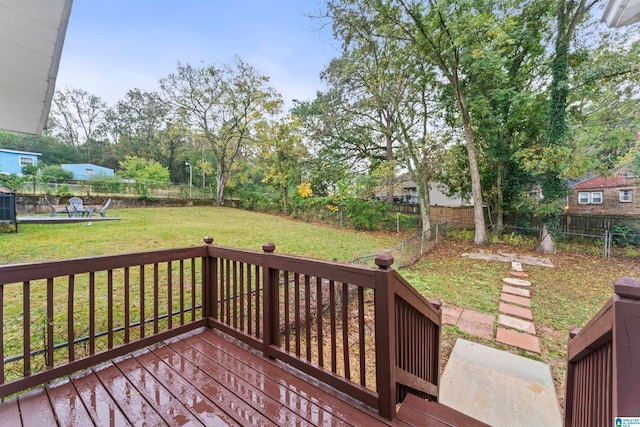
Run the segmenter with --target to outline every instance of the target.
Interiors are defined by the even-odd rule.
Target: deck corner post
[[[263,284],[263,345],[263,354],[267,357],[272,357],[270,348],[272,344],[279,345],[278,324],[279,317],[278,312],[279,305],[278,296],[278,283],[279,273],[277,269],[272,269],[270,260],[275,250],[275,243],[268,242],[262,245],[263,253],[262,278]]]
[[[216,279],[214,271],[215,266],[214,259],[210,255],[207,248],[205,255],[202,260],[203,275],[202,288],[202,318],[216,317],[213,312],[216,305],[213,300],[216,294],[214,288],[216,285]],[[205,244],[205,248],[212,246],[214,238],[210,236],[205,236],[203,240]]]
[[[640,413],[640,372],[635,365],[640,358],[640,343],[637,339],[640,334],[640,281],[634,278],[624,277],[615,281],[613,286],[615,293],[613,300],[613,387],[612,398],[613,405],[612,412],[615,417],[636,416]]]
[[[375,336],[376,358],[376,387],[378,394],[378,409],[379,415],[389,420],[394,419],[396,406],[396,393],[395,370],[396,365],[395,354],[395,300],[392,285],[392,279],[394,271],[391,267],[394,261],[392,254],[381,254],[374,259],[378,269],[375,273],[375,294],[374,298],[375,304]]]

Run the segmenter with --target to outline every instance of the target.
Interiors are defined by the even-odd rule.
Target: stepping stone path
[[[503,285],[499,306],[498,327],[496,333],[496,341],[513,346],[538,354],[540,354],[539,342],[537,337],[531,309],[531,303],[530,299],[531,291],[525,288],[531,287],[532,283],[526,280],[520,279],[529,276],[523,272],[521,263],[516,262],[512,262],[512,270],[509,274],[518,278],[509,277],[502,279],[504,282],[514,286]]]
[[[518,262],[512,262],[510,275],[515,277],[508,277],[501,279],[504,283],[501,293],[497,319],[498,324],[495,336],[496,341],[512,346],[520,348],[533,353],[540,354],[539,342],[537,337],[531,309],[531,282],[523,279],[529,275],[522,271],[522,264]],[[442,309],[442,324],[457,326],[462,332],[490,340],[494,339],[494,325],[497,317],[458,307],[444,305]]]

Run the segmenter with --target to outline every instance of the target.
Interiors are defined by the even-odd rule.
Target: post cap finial
[[[263,251],[267,253],[273,253],[275,250],[275,244],[271,242],[266,242],[268,243],[264,243],[262,246]]]
[[[203,238],[204,243],[208,245],[211,245],[213,243],[214,239],[214,238],[210,236],[207,236]]]
[[[614,291],[618,296],[633,299],[640,299],[640,282],[636,278],[628,277],[623,277],[614,281],[613,287]]]
[[[384,253],[384,254],[377,255],[375,258],[375,264],[381,269],[386,269],[392,266],[394,262],[394,259],[392,255],[388,253]]]

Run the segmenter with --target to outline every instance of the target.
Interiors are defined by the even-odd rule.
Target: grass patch
[[[347,261],[361,255],[383,252],[397,244],[404,237],[393,233],[379,233],[363,232],[297,221],[287,218],[222,207],[191,207],[187,208],[153,208],[110,211],[110,216],[120,217],[122,221],[66,224],[22,224],[18,234],[0,234],[0,264],[53,260],[190,246],[203,244],[203,236],[214,236],[214,244],[245,249],[260,250],[264,242],[275,242],[277,253],[290,254],[330,260]]]
[[[530,275],[533,317],[541,347],[540,357],[489,341],[466,335],[452,327],[444,327],[442,339],[442,359],[446,361],[457,338],[463,338],[545,362],[551,366],[559,398],[563,407],[568,332],[571,328],[584,326],[600,309],[613,294],[612,283],[617,279],[624,276],[640,278],[640,264],[639,260],[604,259],[601,254],[591,254],[586,251],[578,252],[560,252],[546,256],[554,263],[554,268],[540,267],[525,265],[525,271]],[[501,279],[509,275],[510,265],[504,262],[484,261],[461,257],[462,253],[483,250],[487,252],[504,252],[535,256],[542,256],[524,242],[513,242],[515,245],[491,244],[479,248],[467,240],[468,232],[452,233],[453,237],[439,245],[425,257],[402,273],[425,297],[439,299],[445,304],[458,306],[496,315],[498,311],[499,299],[503,283]]]

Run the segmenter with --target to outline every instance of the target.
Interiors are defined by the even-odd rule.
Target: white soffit
[[[640,21],[640,0],[609,0],[603,15],[602,21],[603,21],[610,27],[620,27],[632,24]]]
[[[23,133],[39,135],[45,127],[51,104],[63,45],[72,4],[72,0],[0,0],[0,129]]]

